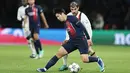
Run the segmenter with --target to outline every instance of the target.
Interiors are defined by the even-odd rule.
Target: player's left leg
[[[32,52],[32,55],[30,55],[30,58],[35,58],[36,56],[36,49],[35,51],[33,40],[30,35],[26,38],[28,41],[28,45]]]
[[[86,38],[79,40],[78,44],[80,45],[77,47],[81,55],[82,60],[84,63],[97,62],[98,62],[98,63],[100,67],[102,72],[104,71],[104,68],[103,61],[100,61],[100,58],[93,56],[89,56],[88,54],[89,50],[88,41],[87,43]]]
[[[97,63],[99,67],[101,72],[102,72],[106,71],[104,69],[104,63],[102,59],[98,56],[96,54],[92,48],[93,47],[89,46],[89,55],[94,57],[98,57],[98,61],[99,60]]]
[[[30,58],[35,58],[36,56],[36,52],[34,47],[33,40],[31,36],[31,32],[30,32],[28,27],[26,26],[27,27],[23,28],[24,35],[28,42],[28,45],[32,53],[30,56]]]
[[[67,63],[67,61],[68,55],[66,55],[62,57],[63,61],[63,65],[59,68],[59,72],[60,71],[68,70]]]

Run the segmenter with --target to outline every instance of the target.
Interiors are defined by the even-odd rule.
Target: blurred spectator
[[[105,16],[105,29],[124,29],[124,23],[123,25],[124,18],[126,14],[126,10],[124,2],[124,0],[103,0],[105,1],[104,5],[105,3],[107,7],[107,10]]]
[[[129,30],[130,30],[130,0],[126,0],[127,9],[127,13],[124,20],[126,25],[126,27],[125,28]]]
[[[92,14],[92,25],[94,29],[102,29],[104,25],[104,20],[102,14],[94,12]]]

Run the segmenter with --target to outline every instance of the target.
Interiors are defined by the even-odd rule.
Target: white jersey
[[[21,21],[23,21],[22,22],[22,27],[23,26],[25,25],[25,29],[24,27],[23,30],[25,38],[26,37],[30,35],[29,26],[29,19],[27,17],[27,22],[28,23],[24,24],[24,21],[21,20],[23,20],[25,17],[25,9],[29,7],[28,5],[26,6],[20,6],[18,9],[17,16],[17,20]]]
[[[78,14],[75,16],[79,19],[80,19],[81,22],[87,31],[90,37],[91,40],[92,38],[92,31],[91,24],[87,16],[83,13],[79,11],[78,10]],[[66,39],[64,40],[69,40],[69,36],[67,30],[66,32]],[[69,15],[73,15],[71,11],[70,13],[66,14]]]

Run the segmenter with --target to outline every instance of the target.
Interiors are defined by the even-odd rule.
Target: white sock
[[[45,71],[48,71],[46,70],[48,69],[44,68]]]
[[[63,64],[67,66],[67,61],[68,55],[65,55],[63,58]]]
[[[30,38],[28,41],[28,45],[30,49],[30,50],[33,52],[31,53],[36,55],[36,49],[35,51],[33,40]]]

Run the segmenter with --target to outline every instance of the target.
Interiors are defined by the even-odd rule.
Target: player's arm
[[[45,28],[49,28],[49,26],[46,19],[42,9],[39,5],[39,13],[43,22],[44,22]]]
[[[85,28],[88,32],[88,34],[90,37],[89,41],[88,39],[87,41],[89,46],[92,46],[93,44],[91,38],[92,40],[92,31],[91,24],[89,20],[85,14],[83,12],[81,15],[81,22]],[[86,36],[87,36],[87,35],[86,34]]]
[[[81,22],[75,17],[73,18],[75,19],[73,19],[77,26],[81,28],[84,32],[88,40],[89,38],[90,40],[90,37],[87,31]]]
[[[24,28],[27,23],[27,16],[26,14],[23,21],[24,23],[22,27]]]
[[[44,22],[45,28],[49,28],[49,26],[45,17],[43,12],[40,14],[43,22]]]
[[[87,31],[83,25],[79,20],[78,22],[77,20],[76,25],[80,26],[81,30],[82,28],[88,40],[89,38],[90,40],[90,37]]]
[[[21,14],[20,8],[18,8],[17,15],[17,20],[22,21],[23,20]]]
[[[26,8],[25,10],[25,15],[23,21],[24,22],[23,26],[24,28],[27,23],[28,13]]]
[[[81,22],[85,28],[87,30],[91,40],[92,37],[92,31],[91,24],[89,20],[85,14],[83,12],[81,15]]]
[[[66,37],[64,41],[63,40],[62,45],[68,42],[69,38],[69,36],[67,30],[66,31]]]

